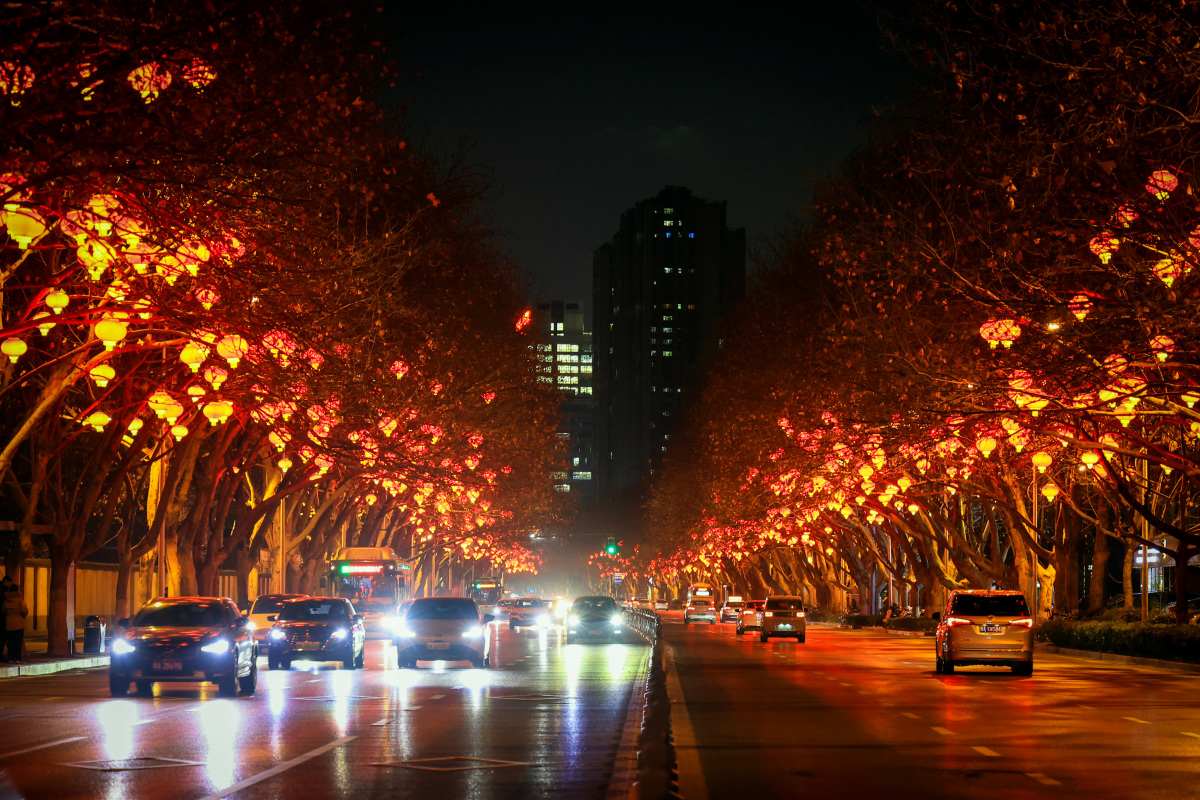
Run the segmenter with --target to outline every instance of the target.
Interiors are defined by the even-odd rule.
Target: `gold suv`
[[[957,666],[973,665],[1010,666],[1016,675],[1031,675],[1033,670],[1034,622],[1022,593],[1018,591],[992,591],[960,590],[950,594],[944,613],[933,615],[938,622],[935,637],[936,671],[943,674],[951,674]]]
[[[760,642],[767,642],[771,636],[794,636],[799,643],[805,642],[806,624],[806,615],[803,604],[803,598],[796,596],[768,596],[761,613]]]

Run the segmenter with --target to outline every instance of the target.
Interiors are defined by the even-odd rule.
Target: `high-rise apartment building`
[[[563,395],[558,433],[568,449],[568,471],[555,476],[556,487],[577,499],[579,507],[586,507],[595,501],[594,459],[595,449],[595,413],[592,334],[584,329],[584,312],[580,302],[551,301],[538,303],[537,310],[542,327],[544,344],[539,344],[539,379],[555,385]]]
[[[596,462],[594,471],[599,499],[634,485],[651,472],[666,449],[682,409],[706,365],[712,360],[720,346],[717,324],[722,313],[743,297],[745,288],[745,231],[727,228],[725,203],[711,203],[693,196],[687,188],[667,186],[658,196],[641,202],[623,214],[617,235],[594,252],[593,273],[595,350]]]

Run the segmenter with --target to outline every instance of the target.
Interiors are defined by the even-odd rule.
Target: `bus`
[[[368,636],[390,638],[389,620],[397,614],[401,604],[409,595],[408,581],[410,565],[404,561],[390,547],[344,547],[339,549],[329,565],[328,582],[331,595],[348,599],[352,602],[356,612],[363,615]]]
[[[504,591],[502,582],[499,578],[485,577],[467,583],[466,595],[474,599],[482,614],[488,614],[497,615],[499,601],[503,598]]]

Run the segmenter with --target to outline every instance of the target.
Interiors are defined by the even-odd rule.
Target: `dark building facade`
[[[539,344],[539,380],[554,384],[563,395],[558,432],[568,451],[568,471],[554,477],[558,491],[569,493],[581,509],[591,505],[596,499],[594,472],[595,452],[595,412],[592,334],[584,329],[584,312],[580,302],[550,301],[537,304],[538,318],[542,327],[543,344]]]
[[[595,250],[593,266],[596,424],[595,477],[599,499],[632,486],[650,474],[666,449],[686,401],[720,346],[717,324],[721,315],[744,296],[747,249],[744,230],[727,228],[725,203],[710,203],[694,196],[685,187],[668,187],[624,213],[614,240]]]

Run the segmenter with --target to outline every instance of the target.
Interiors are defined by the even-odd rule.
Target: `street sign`
[[[624,578],[624,573],[613,573],[612,578],[614,583],[622,583]]]

